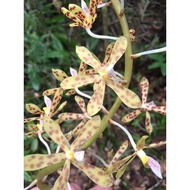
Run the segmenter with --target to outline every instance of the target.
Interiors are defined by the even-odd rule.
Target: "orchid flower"
[[[27,104],[26,105],[26,110],[30,113],[36,115],[41,115],[37,117],[28,118],[24,119],[24,123],[25,123],[36,120],[40,120],[40,124],[41,124],[43,128],[43,117],[52,117],[56,114],[65,106],[67,102],[66,101],[61,104],[57,110],[55,110],[56,106],[58,105],[61,100],[63,92],[63,89],[61,88],[58,89],[60,90],[57,90],[54,96],[53,101],[48,97],[46,96],[44,96],[44,100],[46,107],[42,108],[44,109],[42,110],[36,105],[31,103]]]
[[[61,189],[66,190],[67,183],[69,179],[70,169],[70,164],[72,164],[76,167],[81,170],[95,183],[103,187],[107,187],[112,185],[112,179],[111,175],[105,175],[102,169],[85,162],[84,157],[85,151],[77,151],[78,148],[88,139],[93,135],[99,127],[101,121],[100,116],[95,116],[85,124],[80,133],[74,141],[73,140],[71,146],[62,132],[60,127],[58,123],[48,117],[44,117],[44,128],[46,132],[54,142],[60,146],[63,152],[53,154],[49,155],[43,154],[36,154],[28,155],[24,157],[24,167],[25,171],[33,171],[38,170],[51,165],[61,162],[65,162],[62,170],[59,177],[56,181],[52,190]]]
[[[117,94],[124,104],[132,108],[138,108],[141,104],[139,97],[133,92],[125,87],[126,82],[123,76],[114,70],[114,66],[118,60],[122,57],[127,47],[127,42],[126,37],[122,36],[114,43],[110,43],[106,50],[105,57],[103,63],[100,62],[98,58],[94,55],[86,48],[82,46],[76,46],[76,52],[81,60],[87,64],[94,68],[96,74],[87,76],[77,76],[69,77],[65,79],[61,82],[61,86],[64,90],[67,89],[77,88],[94,82],[94,93],[87,106],[87,112],[90,117],[95,114],[101,109],[104,97],[105,89],[106,85],[110,87]]]
[[[146,153],[142,150],[145,148],[155,148],[163,145],[167,143],[165,141],[161,141],[157,143],[153,143],[149,145],[145,146],[145,139],[149,137],[147,136],[142,136],[140,140],[136,144],[133,139],[131,135],[128,130],[118,123],[112,120],[110,120],[111,123],[119,127],[126,133],[135,152],[132,154],[126,157],[121,160],[114,162],[114,158],[111,162],[110,165],[110,167],[106,169],[106,173],[108,174],[110,173],[117,172],[116,177],[116,178],[120,178],[123,174],[130,162],[137,156],[140,158],[143,164],[146,168],[151,168],[152,172],[158,177],[162,179],[161,168],[160,164],[155,160],[151,157],[146,155]],[[123,153],[126,146],[125,143],[124,146],[120,149],[123,151],[119,152],[122,154]],[[117,161],[117,157],[116,155],[116,159]],[[115,154],[118,155],[118,153]]]
[[[81,122],[74,128],[72,132],[72,136],[77,136],[80,131],[85,124],[89,119],[92,119],[90,118],[92,117],[88,116],[85,103],[84,99],[78,96],[75,96],[75,100],[79,106],[83,113],[67,113],[69,112],[62,113],[58,115],[58,119],[57,122],[60,123],[67,120],[81,120]]]
[[[62,7],[61,10],[63,14],[74,21],[74,23],[70,24],[70,27],[74,27],[79,26],[83,27],[89,35],[95,38],[104,39],[108,39],[117,40],[118,38],[116,37],[101,35],[94,34],[91,30],[93,24],[97,16],[96,11],[97,8],[100,8],[104,6],[108,6],[112,3],[111,2],[103,3],[99,0],[90,0],[90,3],[89,8],[87,5],[84,0],[81,0],[81,7],[75,4],[69,4],[69,10],[65,9],[67,8]]]
[[[146,102],[147,100],[148,91],[149,87],[149,83],[147,79],[144,77],[143,77],[140,82],[140,89],[142,96],[142,102],[141,106],[140,106],[134,111],[124,116],[122,119],[123,122],[129,122],[134,119],[140,114],[144,111],[145,111],[146,115],[145,124],[146,130],[149,134],[151,133],[153,129],[152,125],[150,121],[150,116],[149,111],[154,111],[160,114],[165,115],[166,113],[166,106],[156,106],[154,102],[153,101],[149,102]]]

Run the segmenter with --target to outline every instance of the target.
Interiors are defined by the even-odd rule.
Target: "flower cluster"
[[[163,141],[146,145],[145,141],[153,131],[149,112],[154,111],[162,115],[166,115],[166,106],[156,106],[153,101],[147,102],[149,83],[147,78],[143,77],[139,83],[142,98],[140,99],[137,93],[129,88],[130,79],[127,77],[131,75],[132,70],[129,70],[123,75],[114,69],[115,66],[125,54],[125,65],[130,64],[135,56],[130,53],[131,41],[135,41],[134,30],[129,30],[128,34],[117,37],[95,36],[100,39],[111,39],[115,41],[110,43],[105,50],[105,54],[103,62],[86,47],[77,45],[75,50],[78,57],[81,61],[77,72],[74,68],[70,68],[70,76],[60,69],[52,69],[53,76],[60,82],[56,88],[48,89],[43,92],[45,106],[43,109],[32,103],[26,104],[26,110],[30,113],[38,116],[24,119],[24,123],[29,123],[29,127],[30,131],[25,133],[28,138],[38,136],[42,143],[46,146],[48,154],[32,154],[24,156],[24,171],[39,171],[33,183],[26,188],[36,185],[41,189],[51,189],[43,182],[50,173],[57,172],[59,175],[53,186],[52,190],[62,190],[71,189],[69,184],[70,176],[70,169],[73,165],[84,173],[97,185],[103,187],[112,187],[115,178],[121,178],[129,164],[138,156],[145,167],[150,168],[156,176],[162,179],[161,167],[158,161],[151,157],[146,155],[144,149],[151,148],[156,148],[167,143]],[[79,26],[85,28],[88,34],[97,16],[96,9],[105,6],[113,7],[118,17],[122,19],[123,25],[127,23],[122,17],[123,11],[124,1],[112,1],[107,3],[103,3],[99,0],[90,0],[89,6],[82,0],[81,1],[81,7],[74,4],[69,4],[68,10],[62,6],[61,10],[64,14],[75,22],[69,25],[72,27]],[[109,124],[119,127],[126,136],[126,139],[112,156],[106,161],[98,155],[93,153],[90,149],[91,145],[99,138],[103,136],[103,132]],[[121,104],[128,109],[136,109],[119,119],[126,124],[130,122],[143,112],[146,114],[145,127],[148,135],[142,136],[136,144],[131,134],[126,127],[115,121],[112,118]],[[111,109],[107,110],[104,106],[106,102],[105,95],[105,90],[108,86],[115,94],[117,98]],[[63,95],[69,96],[74,95],[75,101],[80,109],[81,113],[75,112],[67,111],[67,104],[74,104],[65,100]],[[46,134],[57,146],[57,150],[52,154],[47,141],[46,142],[41,134]],[[102,164],[96,165],[88,162],[87,155],[95,156]],[[64,124],[69,121],[80,121],[77,125],[67,129]],[[87,86],[92,89],[91,95],[87,94],[82,90]],[[133,149],[132,154],[126,155],[126,150],[131,145]],[[53,96],[52,101],[50,96]],[[163,50],[155,52],[158,53]]]

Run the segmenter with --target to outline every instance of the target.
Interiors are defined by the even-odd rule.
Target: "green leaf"
[[[152,69],[159,68],[160,67],[162,63],[158,62],[154,62],[154,63],[148,66],[148,69]]]
[[[38,148],[38,139],[37,138],[33,139],[33,141],[31,143],[31,150],[32,152],[36,152]]]
[[[31,176],[29,175],[27,171],[24,171],[24,180],[31,183],[33,180]]]

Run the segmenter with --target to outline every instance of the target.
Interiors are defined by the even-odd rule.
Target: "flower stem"
[[[132,50],[130,37],[128,24],[126,18],[124,14],[121,15],[120,12],[121,12],[120,1],[118,0],[111,0],[112,4],[112,6],[114,9],[120,23],[123,35],[125,36],[128,42],[128,45],[125,54],[125,63],[124,78],[127,82],[126,87],[127,89],[130,83],[132,72],[133,61],[130,57],[132,53]],[[117,98],[110,110],[108,114],[104,116],[101,122],[100,126],[94,135],[90,138],[83,144],[81,148],[84,149],[86,149],[98,138],[108,125],[110,117],[111,118],[112,118],[120,106],[122,102],[118,96]]]

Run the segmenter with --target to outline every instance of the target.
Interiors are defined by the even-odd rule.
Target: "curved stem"
[[[47,143],[42,137],[41,133],[39,131],[38,136],[40,140],[45,146],[47,150],[48,154],[51,154],[51,151],[48,144]]]
[[[94,34],[90,29],[91,28],[86,28],[86,31],[91,37],[99,39],[105,39],[116,40],[119,38],[117,37],[103,35]]]
[[[123,35],[125,36],[128,42],[128,45],[125,54],[125,69],[124,73],[125,73],[124,78],[127,82],[126,87],[127,89],[130,83],[132,73],[133,61],[130,57],[132,53],[132,50],[130,37],[128,24],[126,18],[124,14],[121,15],[121,11],[120,2],[119,0],[111,0],[112,4],[112,6],[114,9],[116,13],[121,26]],[[94,135],[90,138],[83,144],[81,148],[84,149],[88,148],[100,135],[105,129],[108,125],[109,119],[113,117],[113,116],[116,112],[120,106],[122,102],[118,96],[117,98],[110,110],[108,114],[104,116],[101,122],[100,126]],[[119,6],[119,10],[118,8]]]

